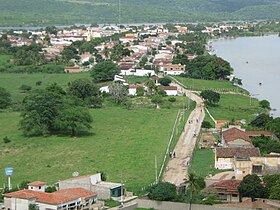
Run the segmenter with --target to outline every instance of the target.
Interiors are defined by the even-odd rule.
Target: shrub
[[[148,191],[149,191],[148,197],[153,200],[164,201],[171,201],[175,199],[176,199],[177,195],[177,189],[175,185],[167,182],[161,182],[157,184],[152,186]]]
[[[202,124],[202,128],[207,128],[208,129],[212,127],[211,123],[208,121],[203,121]]]
[[[6,135],[3,139],[3,142],[6,143],[10,143],[11,142],[11,138],[10,140]]]
[[[175,102],[176,100],[176,98],[175,97],[171,97],[167,100],[170,102]]]

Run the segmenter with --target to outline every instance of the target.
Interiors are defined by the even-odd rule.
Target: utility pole
[[[155,173],[156,181],[156,185],[158,182],[158,178],[157,165],[157,159],[155,154]]]

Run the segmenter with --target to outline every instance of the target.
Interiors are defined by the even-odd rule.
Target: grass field
[[[202,90],[209,89],[220,92],[240,92],[248,94],[248,91],[245,90],[239,87],[234,85],[228,81],[223,81],[209,80],[195,79],[177,76],[175,78],[180,82],[187,88],[193,90],[201,91]]]
[[[12,98],[15,100],[21,100],[23,99],[25,95],[24,93],[20,93],[19,87],[24,84],[24,85],[28,85],[32,87],[32,89],[41,89],[55,82],[63,87],[67,86],[68,82],[81,78],[90,78],[90,74],[88,73],[66,74],[55,74],[37,73],[31,74],[9,73],[0,73],[0,87],[4,87],[5,88],[12,94]],[[36,86],[36,81],[42,81],[42,85],[40,86]]]
[[[12,178],[14,186],[24,180],[41,180],[49,183],[53,183],[60,179],[70,178],[74,171],[78,171],[81,175],[94,173],[97,171],[103,171],[107,174],[110,181],[115,181],[120,182],[122,176],[126,183],[127,188],[135,192],[139,192],[141,188],[154,181],[154,159],[156,154],[159,166],[161,165],[166,148],[177,113],[177,109],[144,109],[128,110],[118,107],[107,107],[100,109],[92,109],[91,112],[94,120],[93,124],[92,135],[74,138],[63,136],[40,137],[28,138],[23,137],[21,132],[18,128],[18,124],[20,117],[18,112],[4,112],[0,113],[0,151],[0,167],[2,170],[6,167],[13,167],[15,172]],[[1,140],[7,135],[13,142],[5,143]],[[0,176],[1,183],[6,183],[6,178],[2,172]]]
[[[215,168],[215,160],[214,151],[211,149],[199,149],[197,146],[194,151],[193,158],[192,158],[190,167],[189,172],[192,172],[199,176],[204,177],[206,177],[210,173],[214,174],[220,171],[216,169]]]
[[[241,95],[233,94],[221,94],[221,98],[219,104],[215,107],[209,107],[210,112],[216,120],[233,120],[231,119],[239,120],[244,119],[248,121],[254,119],[255,115],[261,111],[258,100],[253,98],[250,101],[250,97]]]

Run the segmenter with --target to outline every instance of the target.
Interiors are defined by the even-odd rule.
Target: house
[[[48,210],[69,209],[92,209],[95,204],[97,200],[97,194],[94,192],[80,188],[71,188],[50,193],[43,192],[42,189],[45,189],[45,185],[41,182],[34,182],[29,184],[29,189],[21,190],[14,192],[4,194],[4,205],[6,210],[29,210],[29,205],[34,204],[38,206],[39,210]],[[32,189],[31,187],[36,187]],[[41,189],[38,188],[41,186]]]
[[[236,157],[241,158],[261,157],[259,148],[250,147],[246,148],[242,147],[237,147],[229,148],[217,147],[215,150],[215,168],[220,169],[234,169],[234,161]]]
[[[240,186],[241,180],[237,180],[231,179],[233,180],[225,180],[217,182],[212,184],[206,188],[202,190],[202,192],[212,194],[216,194],[218,195],[218,199],[219,201],[228,202],[239,202],[239,196],[238,187]]]
[[[99,88],[99,89],[101,93],[106,92],[104,93],[109,93],[110,89],[109,91],[109,85],[106,85]]]
[[[154,75],[149,78],[157,85],[159,84],[159,80],[160,78],[158,76]]]
[[[134,96],[137,95],[137,88],[139,87],[143,87],[145,91],[146,88],[144,84],[135,84],[133,85],[129,85],[129,90],[128,88],[129,94],[130,95]]]
[[[96,192],[97,194],[97,198],[103,200],[105,200],[113,198],[118,198],[124,195],[125,190],[122,184],[119,183],[107,182],[101,180],[101,175],[99,172],[98,174],[81,176],[70,178],[71,179],[62,180],[58,182],[58,186],[59,190],[63,190],[73,188],[79,187],[89,191]]]
[[[70,66],[65,66],[64,68],[64,72],[67,73],[77,73],[81,72],[81,68],[79,66],[75,66],[69,67]]]
[[[178,90],[177,86],[159,86],[160,89],[165,91],[166,93],[166,95],[170,96],[174,96],[178,95]]]
[[[164,73],[166,75],[179,75],[184,73],[185,71],[185,67],[184,65],[176,64],[164,64],[166,65],[161,65],[160,67],[160,71]]]
[[[127,79],[126,79],[123,77],[119,75],[115,75],[114,77],[114,81],[116,82],[120,82],[125,85],[128,85],[128,83]]]
[[[240,128],[236,127],[232,127],[222,132],[222,137],[221,142],[223,147],[255,147],[252,145],[252,141],[245,131]]]

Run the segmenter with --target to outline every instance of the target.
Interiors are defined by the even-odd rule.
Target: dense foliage
[[[10,104],[11,106],[11,96],[9,92],[4,88],[0,87],[0,109],[4,109],[8,107]]]
[[[97,64],[92,68],[91,73],[92,78],[93,76],[94,81],[98,82],[111,81],[113,80],[115,75],[119,73],[120,73],[120,69],[111,61],[104,61]]]
[[[220,94],[215,92],[211,90],[203,90],[205,91],[201,91],[200,95],[204,100],[207,104],[211,105],[216,104],[220,101]]]
[[[166,182],[159,182],[158,184],[154,185],[148,190],[149,192],[148,197],[153,200],[164,201],[170,201],[174,200],[177,196],[177,190],[176,186],[170,183]]]
[[[205,56],[200,56],[191,61],[188,66],[187,73],[190,77],[200,79],[213,80],[226,79],[226,77],[230,75],[233,71],[233,70],[228,62],[223,59],[216,56],[208,55],[203,55]]]

